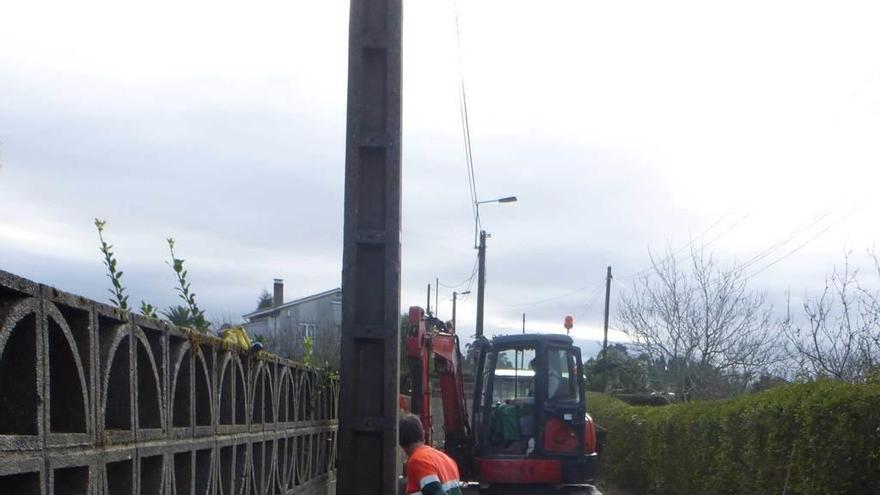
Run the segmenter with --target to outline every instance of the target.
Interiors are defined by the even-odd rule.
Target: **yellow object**
[[[248,352],[252,347],[252,343],[245,329],[240,326],[234,326],[226,329],[221,332],[221,339],[226,344],[235,345]]]

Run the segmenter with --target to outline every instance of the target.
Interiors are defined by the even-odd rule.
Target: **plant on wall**
[[[157,313],[157,308],[151,304],[141,301],[141,311],[142,315],[146,316],[146,317],[158,319],[159,317]]]
[[[177,258],[175,251],[175,240],[169,237],[167,240],[171,257],[171,261],[169,265],[173,270],[177,276],[178,286],[176,289],[180,298],[185,302],[191,326],[196,329],[204,332],[208,331],[210,324],[205,317],[204,311],[200,309],[196,302],[195,293],[191,291],[191,285],[187,278],[188,272],[184,266],[185,259]],[[176,308],[169,308],[170,312]],[[168,312],[164,314],[168,317]]]
[[[106,221],[96,218],[94,223],[98,231],[99,239],[101,244],[100,250],[104,256],[104,263],[107,270],[107,277],[111,280],[112,288],[108,289],[112,296],[110,300],[113,305],[124,310],[128,310],[128,296],[124,294],[125,288],[122,284],[121,278],[124,272],[117,270],[117,261],[112,250],[113,246],[106,242],[103,235],[106,225]]]
[[[122,284],[122,278],[123,272],[117,269],[118,262],[113,251],[113,246],[107,242],[104,237],[104,233],[106,226],[106,221],[96,218],[94,223],[98,231],[100,243],[100,250],[104,256],[104,263],[107,269],[107,277],[111,280],[112,288],[108,289],[112,296],[110,300],[113,305],[124,310],[129,310],[128,297],[125,293],[125,288]],[[141,312],[144,316],[152,318],[158,318],[156,307],[141,300]]]
[[[180,305],[169,307],[166,311],[162,311],[162,315],[166,318],[166,320],[177,326],[186,327],[192,327],[194,326],[190,316],[190,312],[188,307]]]

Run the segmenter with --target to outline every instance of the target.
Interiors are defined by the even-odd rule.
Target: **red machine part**
[[[596,453],[598,447],[597,440],[596,427],[591,417],[588,413],[585,418],[584,430],[584,434],[585,454],[591,454]]]
[[[436,325],[439,320],[431,319],[434,323],[427,327],[425,314],[421,307],[411,307],[408,316],[407,358],[410,363],[414,389],[410,410],[419,415],[426,433],[426,443],[431,443],[431,429],[432,425],[431,408],[430,359],[434,358],[435,370],[439,376],[444,419],[445,433],[447,440],[464,438],[469,432],[466,408],[460,350],[457,337],[454,333],[454,329],[449,331]]]
[[[521,484],[558,484],[562,478],[561,464],[558,460],[538,459],[495,459],[479,458],[476,460],[479,468],[481,482],[488,483]]]
[[[419,415],[425,432],[425,442],[430,445],[432,441],[432,428],[430,402],[431,394],[429,369],[430,345],[424,323],[424,311],[418,307],[410,307],[408,316],[409,328],[407,340],[407,358],[410,362],[410,368],[419,370],[410,377],[413,381],[413,394],[410,401],[411,411]]]
[[[578,437],[570,425],[558,418],[552,418],[545,423],[544,438],[544,449],[546,452],[561,453],[567,453],[579,450],[580,446]]]
[[[441,394],[444,416],[444,428],[447,436],[466,435],[468,424],[464,391],[463,377],[457,338],[454,334],[446,333],[434,333],[432,339],[432,344],[435,360],[435,369],[439,374]]]
[[[411,398],[407,395],[403,394],[399,394],[398,402],[398,406],[400,411],[411,411]]]
[[[490,483],[519,484],[559,484],[562,479],[561,461],[548,459],[497,459],[477,458],[477,464],[479,468],[481,482]],[[552,418],[545,424],[545,436],[544,447],[547,452],[562,453],[573,452],[579,450],[578,439],[570,425],[557,418]],[[585,453],[590,454],[596,452],[596,429],[591,417],[587,415],[585,419],[584,430],[584,447]]]

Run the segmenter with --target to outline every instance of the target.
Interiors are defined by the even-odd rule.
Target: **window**
[[[493,384],[493,402],[497,403],[520,398],[534,397],[535,370],[533,362],[536,354],[533,348],[503,350],[498,352],[495,365]]]
[[[576,359],[572,352],[566,349],[550,349],[548,353],[547,396],[550,400],[571,400],[578,401],[580,398],[580,394]]]
[[[311,323],[304,323],[300,325],[303,338],[315,338],[316,334],[316,325]]]

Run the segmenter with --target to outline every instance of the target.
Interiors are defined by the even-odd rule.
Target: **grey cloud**
[[[0,100],[0,132],[6,165],[0,176],[0,190],[39,203],[56,221],[77,227],[82,239],[94,239],[92,217],[106,217],[134,300],[145,299],[164,306],[174,304],[173,277],[164,263],[164,237],[177,237],[182,256],[189,260],[194,287],[210,313],[250,311],[259,292],[277,276],[287,279],[289,296],[302,295],[338,285],[341,263],[344,133],[343,97],[337,106],[316,108],[311,102],[282,100],[283,86],[249,101],[223,101],[200,97],[196,87],[163,99],[161,89],[128,105],[88,108],[102,100],[69,102],[53,96],[60,88],[49,86],[40,92],[10,78],[0,79],[0,91],[13,97]],[[607,264],[623,275],[645,267],[648,245],[660,251],[670,238],[682,243],[681,233],[701,222],[688,205],[676,204],[658,173],[643,163],[645,158],[585,142],[535,142],[527,136],[486,136],[476,148],[478,188],[482,199],[515,193],[521,200],[514,205],[487,205],[482,208],[484,226],[494,234],[489,243],[488,306],[493,318],[516,320],[524,310],[535,321],[558,321],[564,314],[583,312],[584,323],[599,324],[601,304],[595,302],[585,311],[594,283],[601,282]],[[474,260],[472,220],[460,142],[424,131],[406,133],[404,153],[403,307],[423,303],[424,286],[439,275],[442,283],[458,282],[470,275]],[[50,258],[0,246],[0,267],[103,300],[105,281],[97,249],[93,263],[71,262],[61,254]],[[522,306],[512,304],[551,298],[585,285],[585,290],[541,304]],[[12,206],[0,198],[0,222]],[[462,326],[472,325],[472,314],[462,314]]]

